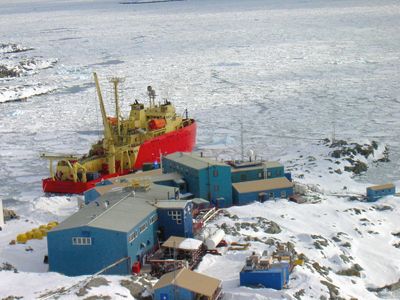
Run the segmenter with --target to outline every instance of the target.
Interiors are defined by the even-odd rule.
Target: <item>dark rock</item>
[[[351,248],[351,244],[348,242],[346,242],[341,245],[342,246],[347,248]]]
[[[386,145],[385,148],[382,154],[383,154],[383,157],[375,161],[378,162],[390,162],[389,155],[389,149]]]
[[[321,280],[320,282],[328,288],[330,296],[330,299],[339,299],[339,287],[327,281]]]
[[[18,273],[18,271],[16,267],[9,263],[8,262],[4,262],[0,267],[0,271],[13,271],[14,273]]]
[[[121,285],[129,290],[131,295],[135,298],[140,299],[141,295],[145,290],[145,288],[141,285],[137,283],[130,280],[121,280],[120,283]]]
[[[268,238],[265,242],[265,244],[272,246],[275,245],[275,239],[271,238]]]
[[[279,225],[276,223],[272,221],[270,221],[269,226],[265,231],[264,229],[265,233],[273,234],[277,234],[281,232],[282,231]]]
[[[293,294],[293,295],[296,299],[300,300],[302,299],[301,297],[305,295],[305,291],[306,290],[302,289],[298,291]]]
[[[10,69],[3,65],[0,65],[0,78],[18,77],[19,76],[19,72],[13,69]]]
[[[328,144],[330,143],[330,139],[328,138],[324,138],[322,141],[323,143]]]
[[[368,290],[372,292],[376,292],[389,291],[394,292],[392,291],[400,290],[400,278],[397,282],[390,284],[384,286],[379,288],[367,288]]]
[[[340,257],[344,263],[350,263],[350,258],[343,254],[341,254]]]
[[[331,154],[332,157],[335,158],[340,158],[342,154],[342,151],[340,150],[334,150]]]
[[[96,277],[94,278],[93,278],[87,283],[82,287],[79,290],[76,294],[77,296],[81,297],[87,294],[90,289],[96,287],[105,286],[109,285],[109,281],[103,277]]]
[[[354,264],[351,268],[338,271],[336,274],[344,276],[353,276],[360,277],[360,271],[364,270],[363,269],[360,265],[356,264]]]
[[[359,175],[360,174],[367,171],[368,170],[368,166],[365,163],[358,160],[352,163],[352,166],[345,166],[344,169],[345,171],[352,172],[355,174]]]
[[[333,141],[330,147],[332,148],[336,147],[340,147],[344,146],[348,144],[347,141],[343,140],[337,140]]]
[[[311,235],[311,237],[316,241],[313,243],[316,249],[323,250],[323,246],[324,247],[328,246],[328,240],[325,238],[319,235]]]
[[[320,274],[324,276],[330,275],[329,274],[330,269],[324,266],[319,265],[319,263],[318,262],[314,262],[312,265],[315,270]]]
[[[84,298],[84,300],[111,300],[112,298],[110,296],[106,295],[96,295],[92,296]]]
[[[394,209],[390,206],[386,205],[375,205],[377,206],[373,206],[371,207],[378,211],[384,211],[388,210],[392,211]]]

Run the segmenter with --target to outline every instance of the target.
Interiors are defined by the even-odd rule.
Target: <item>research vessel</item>
[[[107,116],[102,94],[96,73],[93,73],[104,129],[104,135],[102,139],[92,145],[88,154],[82,156],[59,154],[41,154],[42,158],[48,159],[50,164],[50,177],[42,180],[42,187],[44,192],[70,194],[80,194],[106,179],[130,173],[142,168],[144,164],[157,164],[160,160],[161,156],[179,151],[184,152],[191,152],[195,146],[196,136],[196,121],[188,117],[187,110],[185,116],[181,116],[176,113],[175,108],[170,101],[165,100],[161,103],[155,103],[156,93],[151,86],[146,87],[150,103],[146,105],[137,100],[131,105],[129,116],[125,118],[121,116],[119,101],[118,85],[121,80],[117,78],[112,78],[115,106],[115,116]]]

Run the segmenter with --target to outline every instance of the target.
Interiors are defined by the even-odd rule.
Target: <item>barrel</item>
[[[141,265],[140,267],[140,262],[135,262],[132,266],[132,273],[134,274],[138,274],[140,273]]]
[[[24,244],[26,243],[28,239],[26,235],[27,234],[19,234],[17,237],[17,242],[20,243]]]

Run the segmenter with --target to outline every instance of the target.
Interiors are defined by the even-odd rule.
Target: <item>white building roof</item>
[[[195,250],[199,249],[202,244],[202,241],[196,239],[179,237],[175,236],[172,236],[166,240],[162,245],[162,247],[169,248],[185,250]]]
[[[178,152],[176,153],[165,156],[166,159],[171,160],[194,169],[201,170],[215,165],[229,167],[227,164],[209,158],[201,157],[193,153]]]

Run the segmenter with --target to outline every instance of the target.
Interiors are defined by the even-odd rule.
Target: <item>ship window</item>
[[[219,185],[214,185],[214,190],[215,192],[219,191]]]
[[[262,173],[260,173],[262,172],[258,173],[258,178],[262,178]]]
[[[281,191],[281,198],[285,198],[286,196],[286,192],[285,191]]]
[[[72,240],[72,245],[90,245],[88,246],[92,245],[92,241],[90,237],[73,237]]]
[[[180,220],[181,219],[177,220],[177,224],[181,224],[183,222]]]
[[[218,171],[216,168],[214,171],[214,177],[217,177],[218,175]]]

